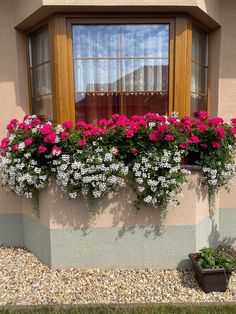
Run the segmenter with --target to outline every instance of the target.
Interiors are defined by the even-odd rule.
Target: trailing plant
[[[134,116],[130,118],[124,115],[114,114],[110,120],[104,119],[100,120],[97,125],[90,124],[83,121],[78,121],[75,126],[69,121],[59,124],[53,124],[49,121],[42,121],[36,116],[25,116],[22,124],[15,119],[11,120],[7,127],[8,131],[8,137],[2,139],[0,147],[1,153],[0,165],[1,169],[2,183],[7,189],[28,198],[33,198],[38,191],[46,187],[51,177],[55,177],[57,183],[69,198],[75,198],[81,195],[88,199],[102,197],[105,193],[125,187],[128,179],[132,180],[138,198],[133,203],[138,208],[142,205],[151,205],[164,209],[169,205],[178,206],[183,184],[186,180],[186,174],[190,172],[183,168],[183,158],[194,156],[194,163],[200,167],[202,174],[202,182],[208,189],[210,197],[215,196],[221,186],[227,187],[230,180],[235,173],[234,155],[236,144],[236,119],[232,119],[230,126],[220,118],[208,118],[207,112],[199,112],[194,114],[196,118],[184,117],[180,120],[173,116],[167,117],[152,113],[148,113],[143,116]]]

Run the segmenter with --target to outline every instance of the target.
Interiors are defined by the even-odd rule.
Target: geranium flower
[[[61,137],[62,141],[66,140],[70,135],[70,133],[66,131],[65,131],[61,133]]]
[[[55,144],[54,143],[56,142],[57,138],[57,134],[52,132],[53,133],[49,133],[44,139],[44,142],[47,143]]]
[[[38,152],[41,153],[43,153],[47,151],[47,147],[46,147],[42,145],[41,144],[38,148]]]
[[[130,129],[125,132],[125,137],[128,138],[132,138],[134,136],[134,132]]]
[[[236,128],[229,128],[229,132],[232,134],[236,134]]]
[[[19,148],[19,144],[15,144],[12,148],[13,151],[17,151]]]
[[[51,132],[53,128],[53,126],[48,124],[47,124],[43,125],[44,126],[40,129],[40,133],[43,135],[49,134]]]
[[[216,127],[214,131],[216,134],[216,136],[218,140],[224,139],[225,137],[225,132],[223,128],[219,127],[217,127],[217,129]]]
[[[166,141],[174,141],[174,136],[171,134],[166,134],[164,138]]]
[[[56,146],[53,146],[51,153],[53,156],[57,156],[61,154],[62,152],[62,151],[59,147],[55,145]]]
[[[1,142],[0,149],[4,149],[8,146],[9,142],[9,138],[3,138]]]
[[[215,141],[212,142],[212,147],[215,148],[219,149],[221,146],[221,144],[219,142]]]
[[[181,143],[180,145],[179,143],[179,148],[183,150],[187,148],[187,144],[185,143]]]
[[[80,140],[78,142],[79,146],[83,146],[82,147],[87,145],[87,140],[85,139]]]
[[[138,149],[136,148],[132,148],[131,151],[132,154],[136,154],[138,151]]]
[[[199,124],[197,128],[200,133],[204,133],[208,128],[209,127],[205,124],[200,124],[200,126]]]
[[[69,130],[73,128],[73,123],[70,121],[65,121],[64,123],[63,121],[62,127]]]
[[[212,118],[208,120],[208,125],[211,126],[218,126],[223,123],[223,119],[218,117],[214,118]]]
[[[33,143],[33,139],[32,138],[28,138],[24,140],[25,145],[28,146],[32,144]]]

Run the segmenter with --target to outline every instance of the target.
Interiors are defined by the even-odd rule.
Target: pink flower
[[[187,144],[185,143],[181,143],[180,145],[179,143],[179,148],[184,150],[185,149],[187,148]]]
[[[65,131],[61,133],[61,137],[62,141],[66,140],[66,137],[67,139],[70,135],[70,133]]]
[[[113,121],[112,121],[105,119],[101,119],[101,121],[100,119],[98,123],[101,125],[108,126],[109,126],[113,124]]]
[[[56,146],[53,146],[51,153],[53,156],[57,156],[61,154],[62,152],[62,151],[59,147],[55,145]]]
[[[31,129],[32,128],[32,124],[28,123],[29,124],[25,124],[25,129]]]
[[[12,148],[13,151],[17,151],[19,148],[19,144],[15,144]]]
[[[158,139],[157,132],[154,132],[149,135],[149,140],[152,141],[157,141]]]
[[[220,140],[225,138],[225,133],[224,129],[220,127],[216,127],[214,131],[216,134],[217,139]]]
[[[118,120],[120,116],[119,114],[113,114],[112,117],[113,120]]]
[[[116,150],[115,155],[118,156],[120,155],[120,152],[118,148],[116,148]]]
[[[73,123],[70,121],[65,121],[64,123],[63,121],[62,127],[69,130],[73,128]]]
[[[47,151],[47,148],[45,146],[41,145],[38,147],[38,152],[41,153],[43,153]]]
[[[132,154],[136,154],[138,151],[138,149],[136,148],[132,148],[131,151]]]
[[[40,129],[40,133],[43,135],[49,134],[51,132],[53,128],[53,126],[48,124],[47,124],[43,125],[44,126]]]
[[[200,126],[199,124],[197,128],[200,133],[202,133],[206,131],[208,127],[208,126],[204,124],[200,124]]]
[[[236,127],[236,118],[233,118],[230,120],[234,127],[235,125]]]
[[[193,134],[192,134],[190,138],[186,140],[187,143],[191,143],[196,144],[200,142],[200,141],[199,137]]]
[[[9,142],[9,138],[3,138],[1,142],[0,149],[4,149],[8,146]]]
[[[169,117],[168,119],[168,123],[169,122],[174,125],[178,122],[176,118],[174,117]]]
[[[166,134],[164,138],[166,141],[174,141],[174,136],[171,134]]]
[[[25,115],[23,119],[23,121],[27,120],[30,116],[31,115]]]
[[[11,121],[10,119],[10,124],[14,124],[18,123],[18,120],[16,119],[12,119]]]
[[[52,132],[53,133],[49,133],[44,139],[44,142],[47,143],[55,144],[53,143],[55,143],[57,138],[57,134]]]
[[[208,120],[208,125],[211,126],[219,126],[222,122],[223,124],[223,119],[218,117],[214,118],[212,118]]]
[[[86,138],[87,137],[91,136],[91,131],[90,130],[86,130],[83,134]]]
[[[26,125],[26,123],[22,122],[24,123],[20,123],[18,126],[19,129],[25,129]]]
[[[35,118],[32,120],[32,124],[36,125],[41,123],[41,120],[39,118]]]
[[[32,138],[28,138],[24,140],[25,145],[28,146],[32,144],[33,140]]]
[[[9,131],[15,128],[15,124],[11,123],[10,122],[7,126],[7,130],[9,130]]]
[[[202,120],[209,118],[208,117],[208,113],[205,111],[200,111],[198,112],[194,112],[193,115],[195,117],[197,117],[201,119]]]
[[[229,132],[232,134],[236,134],[236,128],[229,128]]]
[[[82,147],[87,145],[87,140],[85,139],[80,140],[78,142],[79,146],[83,146]]]
[[[87,123],[81,120],[79,121],[77,121],[76,126],[78,127],[85,128],[86,130],[87,126]]]
[[[6,156],[6,151],[4,149],[1,153],[1,156],[4,157]]]
[[[129,129],[129,131],[128,129],[125,133],[125,137],[128,138],[132,138],[134,136],[134,132],[133,131]]]
[[[212,147],[215,148],[219,149],[221,146],[221,144],[219,142],[215,141],[212,142]]]

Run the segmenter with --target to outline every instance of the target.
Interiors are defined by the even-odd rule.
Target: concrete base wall
[[[219,226],[219,217],[227,218],[227,213],[216,211],[214,215],[205,219],[197,225],[174,226],[132,227],[101,228],[71,229],[49,229],[35,219],[31,218],[26,215],[14,214],[0,216],[0,237],[1,245],[12,246],[24,246],[32,252],[44,263],[49,267],[54,269],[77,268],[155,268],[161,269],[172,268],[186,268],[191,267],[187,256],[191,252],[195,252],[205,246],[217,246],[224,238],[224,243],[229,244],[228,239],[232,237],[225,237],[227,225]],[[223,232],[221,235],[219,229]]]

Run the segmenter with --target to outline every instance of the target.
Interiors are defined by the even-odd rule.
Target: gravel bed
[[[143,269],[145,270],[100,270],[96,269],[86,270],[75,269],[65,270],[50,270],[37,259],[33,254],[22,248],[6,248],[0,247],[0,305],[10,305],[75,304],[102,303],[141,303],[170,302],[174,303],[187,302],[236,302],[236,272],[232,274],[227,292],[223,293],[217,292],[206,294],[200,289],[194,278],[192,271]]]

